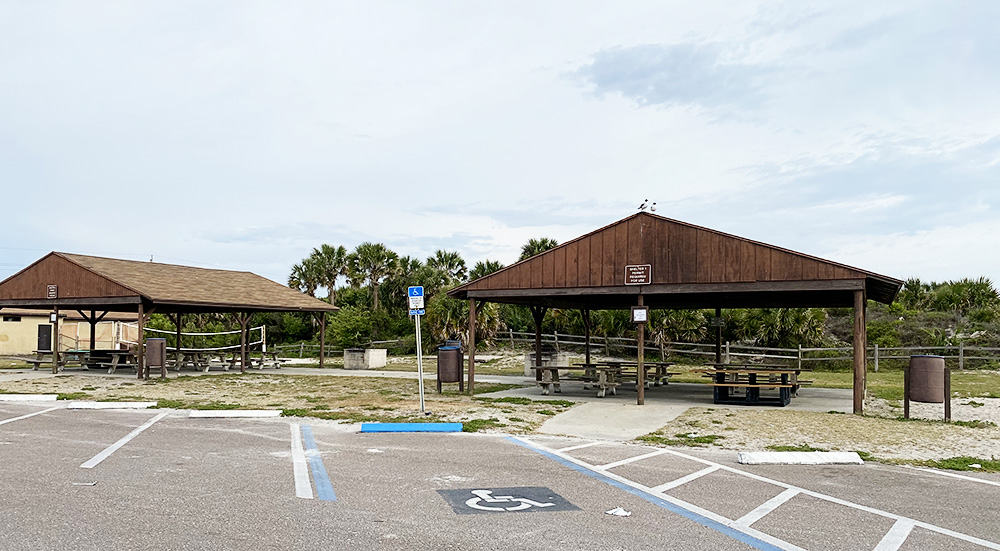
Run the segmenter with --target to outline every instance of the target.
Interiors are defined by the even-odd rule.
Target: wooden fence
[[[956,346],[922,347],[880,347],[876,345],[867,348],[867,357],[876,372],[881,362],[908,360],[911,355],[927,354],[940,355],[959,369],[965,369],[972,362],[982,366],[988,363],[1000,363],[1000,348],[976,347],[961,344]],[[849,347],[812,348],[808,347],[784,348],[750,346],[725,342],[722,346],[723,361],[728,363],[734,358],[746,358],[783,361],[795,364],[800,367],[811,362],[851,362],[853,349]],[[710,343],[656,342],[647,341],[645,351],[657,354],[662,358],[673,356],[715,357],[715,345]],[[609,356],[613,353],[632,353],[638,349],[637,339],[619,337],[591,336],[591,351]],[[585,336],[557,333],[542,335],[542,344],[559,352],[564,349],[583,350],[585,343]],[[493,343],[496,347],[530,348],[534,345],[535,333],[507,331],[498,334]],[[301,343],[276,345],[271,348],[288,357],[319,357],[319,344]],[[403,340],[371,341],[365,347],[392,348],[401,344]],[[343,353],[343,349],[327,345],[326,350],[327,357]]]
[[[875,345],[867,348],[867,358],[877,372],[880,362],[888,360],[907,360],[913,355],[928,354],[939,355],[956,364],[959,369],[967,368],[969,362],[1000,363],[1000,348],[976,347],[960,344],[956,346],[922,347],[882,347]],[[722,347],[723,361],[727,363],[733,358],[751,358],[787,361],[801,366],[810,362],[853,361],[853,347],[841,347],[811,348],[807,347],[787,348],[761,347],[723,342]],[[643,347],[648,352],[658,353],[662,359],[672,355],[691,356],[715,356],[715,343],[651,342]],[[610,355],[612,351],[629,351],[638,349],[637,339],[618,337],[591,336],[591,351]],[[554,333],[542,335],[542,344],[559,352],[564,348],[583,349],[586,345],[584,336]],[[526,343],[532,347],[535,340],[535,333],[508,331],[495,339],[497,344],[503,342],[516,349],[518,343]]]

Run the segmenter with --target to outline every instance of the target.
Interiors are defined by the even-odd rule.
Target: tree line
[[[446,290],[504,268],[504,264],[495,260],[480,261],[470,268],[458,251],[439,250],[425,259],[400,255],[381,243],[364,242],[350,251],[343,246],[319,245],[291,269],[287,285],[341,307],[340,311],[330,316],[328,341],[339,347],[361,346],[373,340],[413,339],[412,321],[407,314],[407,286],[423,285],[426,299],[425,330],[431,345],[450,339],[464,340],[468,322],[468,303],[447,297]],[[907,280],[893,305],[869,304],[869,343],[885,346],[939,346],[964,342],[971,345],[999,346],[1000,296],[990,279],[983,278],[941,282],[924,282],[916,278]],[[850,309],[822,308],[724,309],[723,338],[729,342],[776,347],[848,345],[852,337]],[[714,310],[654,310],[646,327],[654,342],[712,342],[715,333],[707,328]],[[477,314],[477,341],[489,343],[508,330],[532,332],[535,328],[529,310],[521,306],[486,303]],[[592,311],[593,332],[596,336],[631,337],[636,333],[627,311]],[[291,341],[315,339],[315,327],[303,316],[295,320],[296,314],[285,314],[269,321],[277,323],[271,334],[277,338]],[[585,332],[581,311],[550,309],[545,318],[543,331],[576,334]],[[551,238],[532,238],[521,247],[520,261],[559,245]]]

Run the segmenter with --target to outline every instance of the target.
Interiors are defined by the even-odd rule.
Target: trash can
[[[166,356],[166,338],[147,338],[145,348],[145,362],[147,367],[164,367]]]
[[[928,403],[943,403],[945,398],[944,383],[945,361],[944,357],[931,355],[912,355],[909,364],[910,394],[909,399],[912,401]]]
[[[463,368],[463,353],[460,346],[452,345],[447,345],[438,347],[437,360],[437,389],[440,394],[442,390],[442,383],[459,383],[459,391],[464,391]]]

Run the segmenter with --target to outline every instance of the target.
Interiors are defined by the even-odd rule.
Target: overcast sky
[[[659,204],[656,213],[895,276],[937,280],[984,275],[1000,280],[1000,7],[997,2],[755,2],[375,2],[60,2],[0,0],[0,181],[3,228],[0,232],[0,279],[53,250],[253,271],[285,283],[290,266],[322,242],[352,247],[364,240],[381,241],[402,254],[424,258],[439,248],[458,250],[471,262],[489,257],[510,264],[529,236],[567,240],[633,213],[644,197]]]

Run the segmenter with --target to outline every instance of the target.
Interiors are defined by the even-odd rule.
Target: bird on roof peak
[[[652,202],[651,205],[648,198],[643,201],[643,203],[639,205],[638,210],[642,213],[648,209],[651,213],[656,211],[656,202]]]

